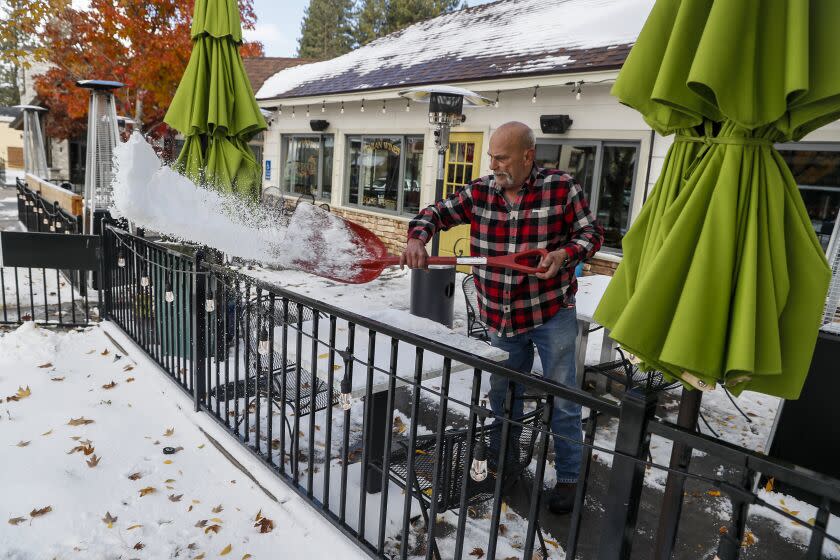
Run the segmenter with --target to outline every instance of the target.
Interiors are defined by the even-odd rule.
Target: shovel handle
[[[503,268],[514,270],[528,274],[543,273],[547,271],[548,267],[538,267],[527,264],[529,260],[538,260],[544,258],[548,253],[547,249],[539,248],[507,255],[487,257],[429,257],[426,263],[430,265],[472,265]],[[401,257],[389,256],[380,260],[385,266],[398,265]]]

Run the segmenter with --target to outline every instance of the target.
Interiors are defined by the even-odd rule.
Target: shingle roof
[[[0,116],[11,117],[15,117],[23,111],[19,108],[11,106],[0,106]]]
[[[409,86],[422,84],[485,80],[516,76],[552,74],[611,69],[621,67],[655,0],[501,0],[494,3],[465,9],[415,24],[332,60],[303,65],[281,71],[268,78],[257,92],[257,99],[301,97]]]
[[[253,90],[258,91],[262,86],[266,79],[282,70],[305,63],[314,62],[310,59],[293,58],[279,57],[251,57],[243,59],[243,64]]]

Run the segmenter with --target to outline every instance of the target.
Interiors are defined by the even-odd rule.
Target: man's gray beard
[[[503,173],[494,173],[494,178],[497,183],[499,183],[500,182],[499,177],[504,177],[507,181],[503,183],[505,184],[511,184],[512,182],[512,177],[510,174],[502,172]]]

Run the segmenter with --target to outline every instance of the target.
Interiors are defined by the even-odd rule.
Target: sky
[[[305,8],[309,5],[309,0],[254,0],[254,6],[257,17],[256,29],[245,32],[245,39],[259,41],[263,43],[266,56],[287,57],[292,57],[296,56],[298,38]],[[468,0],[468,5],[473,6],[488,3],[494,0]]]

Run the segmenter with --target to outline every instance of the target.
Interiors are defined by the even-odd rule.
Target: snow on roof
[[[257,92],[257,99],[309,96],[407,85],[496,78],[505,75],[557,73],[620,67],[637,37],[655,0],[502,0],[494,3],[462,10],[415,24],[334,59],[285,69],[270,77]]]

